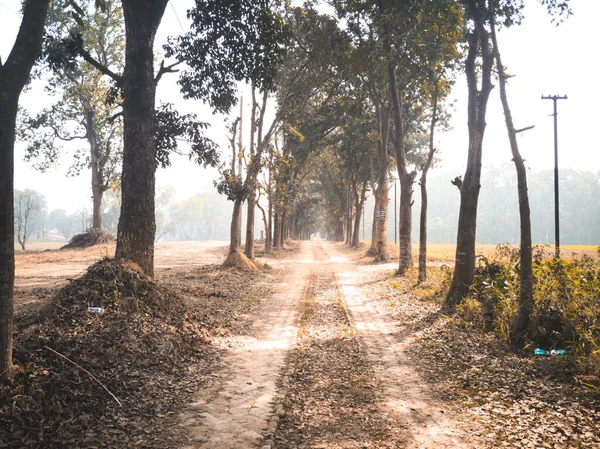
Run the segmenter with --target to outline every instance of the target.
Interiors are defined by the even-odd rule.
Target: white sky
[[[504,63],[515,77],[510,80],[507,93],[517,128],[535,125],[534,129],[521,134],[519,140],[521,152],[532,170],[553,168],[553,138],[552,101],[540,99],[541,95],[568,95],[569,99],[559,101],[559,168],[572,168],[600,172],[600,145],[593,135],[596,121],[595,110],[600,102],[600,91],[594,87],[600,70],[600,62],[593,54],[599,42],[596,21],[600,14],[600,1],[571,0],[574,15],[558,27],[551,22],[544,9],[534,0],[526,0],[525,19],[522,26],[500,31],[499,43]],[[15,189],[31,188],[41,191],[47,196],[49,209],[64,208],[70,211],[89,206],[91,193],[89,172],[85,171],[77,178],[66,178],[67,161],[50,173],[40,174],[23,161],[23,146],[16,147]],[[467,146],[466,111],[466,83],[463,74],[459,74],[453,96],[456,100],[456,107],[451,122],[453,129],[440,136],[438,144],[442,168],[462,174],[465,166]],[[157,172],[157,185],[174,185],[181,199],[212,187],[212,180],[216,173],[194,165],[185,158],[173,157],[173,167]],[[174,102],[182,112],[196,112],[201,119],[213,124],[208,133],[228,154],[223,115],[213,116],[209,108],[195,101],[184,101],[178,91],[176,83],[177,75],[167,75],[162,79],[157,92],[157,100]],[[488,108],[486,137],[484,144],[484,164],[498,164],[511,159],[497,87],[492,92]],[[2,60],[6,59],[18,30],[20,0],[0,0],[0,53]],[[168,5],[157,38],[157,49],[167,37],[181,32],[179,21],[186,27],[186,10],[192,2],[188,0],[179,0]],[[41,88],[35,88],[21,97],[21,105],[34,112],[49,104]]]

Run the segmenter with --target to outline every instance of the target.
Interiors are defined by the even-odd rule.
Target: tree
[[[65,58],[62,40],[71,33],[79,33],[92,57],[105,66],[120,72],[123,66],[124,40],[124,26],[121,8],[115,2],[107,1],[104,9],[97,9],[94,14],[82,17],[81,24],[72,30],[72,18],[61,5],[55,4],[50,11],[44,57],[44,61],[50,70],[45,89],[54,96],[59,96],[60,100],[32,118],[26,117],[20,127],[22,138],[28,143],[26,159],[36,161],[35,167],[44,172],[58,161],[58,156],[64,152],[64,143],[85,139],[89,148],[79,148],[74,155],[74,161],[69,170],[69,175],[78,175],[85,166],[91,168],[92,203],[92,228],[102,229],[102,201],[104,193],[117,179],[122,151],[122,123],[117,119],[120,106],[116,100],[109,97],[114,95],[114,87],[110,85],[110,79],[87,62]]]
[[[147,275],[153,276],[154,266],[155,210],[154,200],[155,190],[155,171],[157,166],[156,125],[155,97],[156,85],[165,73],[173,72],[178,62],[167,66],[162,63],[158,72],[154,74],[154,58],[153,47],[155,35],[167,5],[167,0],[122,0],[126,47],[123,73],[119,74],[96,59],[89,52],[81,35],[75,35],[64,42],[74,55],[78,55],[101,72],[113,79],[122,99],[122,112],[124,135],[123,158],[121,181],[122,200],[117,235],[116,259],[128,259],[137,263]]]
[[[14,194],[15,210],[16,239],[24,252],[26,249],[26,244],[31,235],[31,225],[37,215],[43,214],[46,210],[46,198],[41,194],[33,190],[27,189],[23,191],[15,190]]]
[[[510,339],[513,344],[522,344],[525,331],[528,329],[531,313],[533,309],[533,267],[531,223],[526,170],[524,162],[519,150],[517,139],[517,133],[525,130],[515,130],[510,108],[508,102],[506,87],[507,76],[502,62],[498,44],[494,20],[492,17],[491,26],[491,35],[498,74],[501,101],[505,117],[506,126],[512,155],[516,170],[518,190],[520,223],[520,256],[519,273],[520,279],[519,310],[511,326]]]
[[[64,239],[69,240],[74,233],[73,224],[71,218],[66,214],[66,210],[62,209],[55,209],[50,211],[48,215],[48,224],[49,230],[53,230],[58,232],[63,235]]]
[[[423,30],[417,38],[417,69],[420,74],[417,78],[422,79],[420,93],[421,101],[430,112],[428,152],[425,160],[421,165],[420,191],[421,195],[421,204],[419,226],[419,252],[418,275],[419,282],[425,280],[427,275],[427,211],[428,203],[427,180],[428,172],[434,161],[435,148],[434,137],[436,129],[440,124],[444,126],[447,122],[442,106],[453,85],[452,71],[456,69],[456,63],[460,56],[457,44],[461,38],[461,27],[462,11],[454,5],[443,3],[436,3],[430,8],[425,8],[422,12],[421,21]]]
[[[467,37],[468,48],[465,66],[468,88],[468,124],[469,140],[467,164],[466,171],[459,188],[461,200],[458,227],[455,267],[451,285],[446,298],[446,304],[450,306],[454,305],[467,294],[473,281],[475,265],[475,248],[477,209],[480,187],[483,140],[486,124],[485,120],[488,100],[493,86],[491,80],[493,61],[494,57],[490,47],[489,31],[486,27],[488,1],[466,0],[466,16],[471,24]]]
[[[14,45],[6,61],[0,61],[0,381],[9,381],[12,376],[13,293],[14,283],[14,149],[17,110],[20,95],[27,81],[33,65],[41,50],[44,26],[49,0],[25,0],[23,7],[23,19]]]
[[[248,82],[262,93],[261,115],[264,115],[268,94],[272,88],[277,66],[282,57],[286,34],[282,19],[274,10],[275,4],[267,0],[248,2],[237,0],[220,1],[214,0],[198,0],[195,7],[188,12],[193,24],[189,32],[171,41],[166,53],[186,62],[187,68],[183,72],[179,81],[184,97],[206,100],[215,111],[227,113],[236,102],[236,83],[242,81]],[[239,223],[237,219],[243,202],[254,195],[256,179],[261,166],[262,152],[274,131],[273,124],[263,137],[261,120],[256,150],[249,162],[246,178],[240,187],[240,180],[227,170],[223,169],[223,177],[220,183],[220,192],[226,193],[229,199],[234,201],[230,255],[237,254]]]
[[[467,55],[465,66],[468,89],[468,118],[469,140],[467,167],[462,181],[459,186],[461,200],[458,225],[455,267],[451,285],[445,300],[445,306],[452,307],[468,294],[474,278],[475,262],[475,245],[478,201],[481,181],[481,165],[487,103],[493,86],[491,80],[493,62],[495,58],[493,46],[490,41],[490,26],[496,21],[507,24],[520,23],[523,3],[515,0],[500,2],[493,0],[463,0],[465,7],[465,14],[470,23],[467,38]],[[560,0],[539,0],[542,4],[546,5],[550,13],[569,13],[568,1]]]

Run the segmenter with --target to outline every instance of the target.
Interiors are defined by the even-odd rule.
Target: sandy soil
[[[20,253],[16,253],[15,259],[16,265],[15,292],[15,310],[17,314],[27,311],[49,299],[53,289],[68,282],[68,279],[78,277],[93,263],[103,258],[114,256],[115,244],[95,246],[87,249],[62,251],[58,250]],[[158,243],[155,248],[155,262],[156,278],[160,281],[164,276],[173,274],[179,271],[188,271],[198,266],[221,263],[225,256],[227,242],[216,241],[206,242],[188,242]]]
[[[436,400],[426,383],[417,375],[404,351],[409,340],[396,331],[395,322],[370,287],[374,279],[383,272],[394,270],[394,265],[359,265],[348,258],[351,254],[340,245],[319,241],[299,242],[299,250],[275,259],[268,259],[269,264],[287,271],[282,282],[273,286],[273,293],[266,295],[247,334],[234,337],[231,348],[221,364],[222,368],[208,385],[199,389],[191,403],[184,405],[175,427],[187,436],[186,448],[234,449],[304,447],[334,448],[365,447],[448,448],[475,447],[476,443],[463,429],[459,412]],[[93,261],[113,255],[114,246],[102,246],[78,251],[52,251],[17,255],[16,304],[17,313],[29,312],[48,298],[54,288],[81,274]],[[219,263],[225,258],[224,242],[160,243],[156,248],[156,279],[168,282],[202,265]],[[315,388],[289,384],[303,372],[302,363],[319,369],[312,375],[318,384]],[[310,299],[319,312],[299,315],[300,306]],[[300,420],[296,429],[288,425],[294,416]],[[329,386],[336,382],[340,385],[332,395]],[[327,365],[334,362],[337,368],[328,372]],[[325,417],[332,420],[328,426],[321,426]]]
[[[404,352],[405,340],[394,333],[394,323],[369,290],[370,280],[380,272],[392,269],[390,264],[359,267],[333,244],[318,242],[300,242],[300,250],[294,258],[275,262],[287,268],[288,274],[271,298],[266,298],[249,335],[237,338],[236,346],[224,361],[225,368],[211,387],[202,389],[180,417],[179,426],[186,431],[189,441],[185,449],[200,448],[222,449],[307,447],[332,448],[361,447],[453,448],[475,447],[475,443],[462,430],[460,414],[436,400],[425,382],[416,374]],[[325,400],[323,389],[344,377],[344,371],[354,372],[356,365],[361,367],[350,379],[359,379],[366,387],[347,385]],[[293,384],[299,372],[310,376],[306,369],[318,363],[325,363],[313,377],[321,387]],[[312,296],[324,312],[315,312],[316,318],[307,318],[306,310],[298,320],[299,305],[306,302]],[[358,430],[355,414],[369,421],[368,426]],[[382,447],[382,432],[394,437]],[[308,364],[301,358],[309,351],[313,352]],[[323,341],[341,341],[333,349]],[[381,429],[371,435],[366,429]],[[352,363],[344,368],[344,357]],[[322,425],[324,418],[331,421],[327,426]],[[290,430],[289,422],[296,419]],[[346,437],[340,441],[340,432]]]

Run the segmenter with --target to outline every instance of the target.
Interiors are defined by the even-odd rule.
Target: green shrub
[[[587,256],[571,259],[549,259],[543,257],[543,248],[537,247],[534,251],[534,308],[528,335],[531,345],[539,346],[545,349],[566,348],[573,354],[594,365],[600,372],[600,262]],[[519,253],[517,247],[499,246],[494,256],[489,259],[479,255],[473,285],[470,295],[458,308],[458,316],[474,325],[493,332],[500,338],[507,341],[511,323],[518,309],[519,285]]]

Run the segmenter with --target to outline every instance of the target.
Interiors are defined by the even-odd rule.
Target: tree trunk
[[[272,241],[273,245],[273,249],[275,249],[279,248],[280,232],[280,228],[279,224],[280,220],[280,215],[276,208],[274,215],[273,222],[273,239]]]
[[[520,221],[520,281],[519,310],[511,325],[509,339],[514,346],[522,346],[524,342],[524,336],[529,326],[530,318],[533,308],[533,289],[532,246],[530,212],[525,164],[518,147],[517,136],[508,102],[506,90],[506,77],[498,46],[494,24],[492,21],[491,34],[499,79],[500,93],[511,150],[517,174],[518,194]]]
[[[156,167],[155,126],[155,83],[153,65],[154,61],[153,46],[155,35],[165,10],[168,0],[122,0],[126,30],[126,44],[125,67],[122,79],[123,91],[124,146],[121,182],[122,192],[122,202],[117,237],[116,258],[128,259],[138,264],[148,276],[153,276],[154,268],[155,207],[155,171]]]
[[[254,192],[248,197],[247,212],[247,220],[246,233],[245,248],[244,252],[246,256],[250,259],[254,259],[254,227],[256,203],[256,198]]]
[[[273,212],[272,189],[271,175],[272,169],[272,152],[271,154],[269,166],[269,173],[267,195],[268,200],[267,211],[267,221],[265,229],[265,251],[268,255],[272,252],[273,232],[272,234],[273,222]]]
[[[422,174],[420,183],[421,201],[419,239],[419,254],[418,281],[423,282],[427,276],[426,261],[427,263],[427,209],[428,205],[427,184],[427,177],[428,171],[432,163],[435,151],[434,140],[435,127],[437,122],[437,110],[439,86],[439,77],[435,82],[433,98],[432,116],[430,125],[429,148],[428,157],[425,164],[422,169]]]
[[[489,41],[489,35],[484,26],[484,14],[479,11],[474,2],[469,1],[469,12],[475,23],[475,27],[468,39],[468,51],[465,70],[467,76],[468,92],[468,113],[469,147],[466,172],[460,190],[461,199],[458,225],[455,267],[451,285],[445,301],[446,307],[452,307],[468,294],[474,278],[476,229],[478,198],[480,187],[482,156],[482,145],[486,124],[485,119],[488,99],[492,88],[491,75],[493,56],[490,52]],[[481,51],[481,89],[478,88],[477,59],[479,51]]]
[[[362,188],[361,194],[359,196],[357,191],[355,191],[356,211],[354,223],[354,230],[351,243],[351,247],[358,247],[360,240],[360,222],[362,215],[363,210],[363,206],[366,196],[366,183]]]
[[[371,248],[368,253],[373,256],[376,261],[386,262],[389,258],[387,240],[389,197],[389,156],[388,152],[389,130],[389,119],[390,112],[389,107],[377,106],[380,132],[381,136],[378,143],[379,160],[380,164],[377,189],[374,193],[375,199],[373,225]]]
[[[86,111],[86,123],[87,137],[90,147],[91,174],[92,178],[92,195],[93,205],[92,228],[102,230],[102,199],[104,191],[104,183],[102,171],[100,165],[100,156],[94,124],[94,112],[90,110],[91,111]]]
[[[397,166],[401,190],[400,195],[399,251],[399,267],[398,272],[403,273],[413,265],[411,236],[412,230],[412,204],[413,184],[416,176],[416,172],[408,172],[404,147],[404,129],[402,105],[398,91],[396,79],[395,69],[391,59],[391,53],[388,51],[388,72],[392,103],[394,115],[394,131],[395,135],[394,142]]]
[[[9,382],[12,376],[13,317],[14,309],[13,296],[14,282],[14,149],[16,118],[20,94],[29,76],[32,67],[41,49],[44,24],[49,2],[48,0],[27,0],[23,6],[23,19],[13,48],[5,63],[0,62],[0,382]]]
[[[242,203],[241,199],[236,199],[234,202],[234,208],[233,208],[231,224],[230,229],[230,247],[229,252],[231,253],[237,250],[239,246],[239,242],[238,240],[240,233],[239,227],[240,223],[238,219],[239,213],[242,207]]]
[[[286,208],[284,204],[284,206],[281,214],[280,223],[280,227],[281,227],[279,235],[280,240],[279,241],[279,245],[280,249],[285,247],[285,242],[287,235],[286,236],[287,219]]]
[[[345,236],[345,245],[351,245],[353,230],[353,218],[352,203],[350,186],[349,185],[347,191],[346,189],[345,220],[346,233]]]

